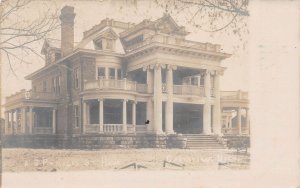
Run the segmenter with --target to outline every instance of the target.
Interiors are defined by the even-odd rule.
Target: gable
[[[97,40],[102,38],[111,39],[115,40],[118,39],[118,35],[110,28],[107,29],[101,32],[95,36],[94,40]]]

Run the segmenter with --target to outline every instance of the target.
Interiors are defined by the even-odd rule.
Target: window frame
[[[74,68],[73,83],[74,90],[75,89],[79,89],[79,73],[78,75],[79,71],[79,68],[77,67],[78,68]]]
[[[79,120],[80,116],[79,109],[79,105],[73,105],[74,115],[74,126],[75,128],[79,128],[80,127],[80,123],[79,125],[80,122],[80,118]]]

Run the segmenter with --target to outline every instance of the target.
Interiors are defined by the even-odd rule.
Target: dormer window
[[[55,54],[55,61],[59,60],[61,57],[61,53],[57,52]]]
[[[96,50],[115,50],[115,45],[117,38],[118,40],[118,35],[110,28],[102,32],[93,40],[94,44]]]
[[[95,49],[98,50],[102,50],[103,49],[102,46],[102,40],[97,40],[99,41],[94,41]]]

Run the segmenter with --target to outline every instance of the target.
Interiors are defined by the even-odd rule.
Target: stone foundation
[[[182,135],[169,135],[143,134],[88,134],[84,135],[75,135],[71,136],[61,135],[14,135],[4,136],[3,143],[3,147],[10,148],[14,147],[33,148],[45,148],[78,149],[105,149],[128,148],[185,148],[185,141]]]

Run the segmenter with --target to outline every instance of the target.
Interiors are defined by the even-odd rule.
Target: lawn
[[[57,171],[70,171],[93,170],[123,170],[120,168],[128,166],[127,170],[189,170],[242,169],[249,169],[250,157],[249,153],[239,152],[239,154],[236,150],[220,149],[193,150],[175,149],[125,149],[89,150],[68,150],[46,149],[27,149],[19,148],[17,149],[3,149],[2,154],[2,162],[4,172],[17,172],[40,171],[56,172]]]

